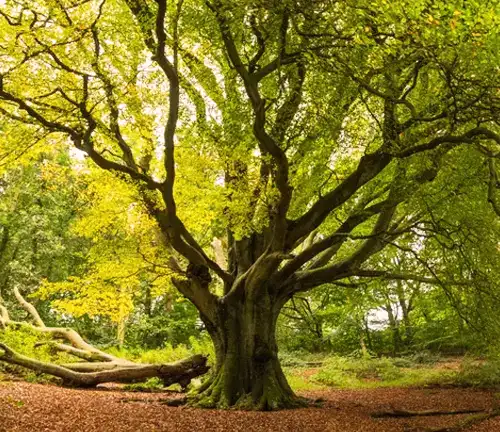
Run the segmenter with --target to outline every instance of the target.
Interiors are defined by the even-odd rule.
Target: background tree
[[[297,294],[331,282],[373,277],[450,285],[472,284],[476,279],[474,272],[436,274],[428,269],[416,275],[373,266],[375,255],[404,235],[418,256],[418,224],[432,212],[432,206],[416,207],[419,196],[433,196],[433,185],[457,164],[474,158],[483,182],[475,195],[498,213],[496,159],[498,152],[497,14],[487,3],[473,4],[460,1],[435,3],[370,1],[272,2],[183,0],[173,3],[160,0],[28,2],[7,0],[1,7],[1,37],[0,102],[4,139],[1,146],[9,152],[34,143],[70,142],[101,168],[130,183],[177,257],[171,263],[177,274],[172,280],[177,289],[195,305],[214,342],[217,358],[212,377],[203,385],[194,401],[203,406],[242,406],[273,409],[297,404],[278,362],[275,335],[276,322],[283,305]],[[227,266],[215,258],[209,246],[214,236],[224,241]],[[22,130],[7,138],[5,133],[22,126]]]
[[[0,226],[0,299],[7,303],[17,303],[12,293],[14,288],[20,288],[26,293],[32,293],[37,290],[44,279],[54,282],[64,280],[84,264],[82,254],[87,246],[85,240],[67,230],[74,221],[82,203],[79,197],[86,184],[72,172],[68,155],[60,150],[37,155],[31,164],[26,163],[5,171],[1,175]],[[38,306],[43,316],[50,320],[45,303]]]
[[[196,334],[195,319],[192,313],[190,317],[178,312],[176,317],[170,316],[176,308],[185,311],[185,306],[176,307],[179,297],[170,281],[172,271],[168,264],[169,253],[167,248],[162,246],[163,241],[156,225],[137,201],[134,190],[105,171],[90,170],[78,175],[86,179],[87,186],[81,200],[88,204],[79,211],[70,228],[73,234],[88,241],[90,247],[84,257],[85,261],[67,280],[45,281],[35,295],[44,300],[50,300],[51,307],[66,316],[72,317],[73,325],[78,326],[78,318],[85,316],[91,319],[107,322],[116,329],[114,340],[123,345],[126,339],[126,326],[138,320],[148,328],[141,331],[140,325],[135,325],[149,341],[146,345],[158,347],[167,342],[175,344],[188,341],[190,335]],[[175,336],[158,341],[154,333],[170,334],[175,318],[185,321],[179,324],[185,333],[182,337],[174,330]],[[163,317],[156,320],[158,329],[146,323],[156,315]],[[91,329],[83,330],[85,335],[91,334]],[[159,308],[161,313],[154,313]]]

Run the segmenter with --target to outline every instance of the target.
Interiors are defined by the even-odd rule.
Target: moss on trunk
[[[276,321],[279,312],[269,296],[261,296],[258,302],[249,298],[237,300],[233,299],[231,303],[221,305],[218,315],[217,325],[208,327],[216,349],[216,365],[211,376],[191,399],[191,405],[208,408],[231,408],[263,410],[272,410],[296,407],[305,403],[296,396],[288,384],[279,362],[275,335]]]

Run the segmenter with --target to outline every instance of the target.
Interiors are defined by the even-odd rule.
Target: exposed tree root
[[[424,416],[455,415],[473,413],[475,414],[469,416],[453,425],[441,427],[424,427],[420,426],[416,427],[405,428],[405,432],[460,432],[465,431],[476,425],[495,417],[500,416],[500,409],[497,408],[490,411],[478,410],[467,410],[445,411],[435,411],[431,410],[418,412],[419,411],[400,411],[375,413],[371,416],[378,418]],[[403,414],[407,412],[407,416]]]
[[[231,400],[226,387],[224,379],[224,373],[220,372],[216,376],[211,378],[203,384],[200,388],[196,390],[196,394],[190,395],[187,400],[187,405],[194,407],[214,409],[233,409],[246,410],[269,411],[285,409],[301,408],[310,405],[312,402],[305,398],[299,397],[285,389],[281,388],[276,380],[270,379],[262,388],[259,392],[249,392],[240,394],[236,401]]]
[[[377,418],[385,418],[404,417],[427,416],[436,416],[453,415],[464,414],[481,413],[485,411],[481,409],[465,409],[463,410],[435,410],[413,411],[402,410],[382,411],[372,413],[370,417]]]

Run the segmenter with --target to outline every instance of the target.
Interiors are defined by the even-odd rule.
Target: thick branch
[[[55,344],[59,349],[68,352],[71,350],[84,351],[89,353],[89,355],[93,355],[100,360],[117,362],[123,364],[133,364],[127,360],[119,358],[106,353],[96,348],[88,343],[74,330],[70,328],[46,327],[43,321],[40,317],[35,307],[24,299],[24,298],[16,288],[14,291],[16,298],[20,304],[36,321],[36,325],[21,322],[17,322],[2,318],[3,324],[7,326],[8,325],[26,327],[39,332],[50,334],[55,338],[67,340],[73,346],[69,346],[62,344]]]
[[[156,182],[150,177],[127,166],[116,163],[105,158],[93,148],[90,140],[92,133],[95,128],[95,121],[93,121],[93,126],[89,124],[89,129],[83,133],[76,129],[68,126],[61,123],[49,120],[28,104],[23,100],[4,90],[2,84],[2,78],[0,75],[0,99],[10,101],[49,131],[62,133],[69,136],[77,148],[83,151],[101,168],[122,173],[129,175],[132,179],[143,181],[151,189],[159,189],[160,184]],[[92,120],[89,113],[82,104],[80,108],[88,119]],[[24,123],[31,124],[31,121],[17,118]]]
[[[331,212],[343,204],[358,191],[361,187],[380,173],[391,161],[393,157],[388,154],[378,151],[378,152],[368,155],[362,157],[355,171],[351,174],[338,186],[319,200],[302,216],[290,224],[287,242],[287,247],[293,249],[301,239],[309,234],[321,224]]]
[[[371,278],[379,278],[389,280],[395,280],[416,281],[430,284],[439,285],[443,285],[443,281],[437,279],[418,275],[414,274],[404,273],[394,273],[381,270],[369,270],[371,269],[361,270],[361,269],[350,272],[350,276],[362,277]],[[447,284],[462,285],[466,285],[466,283],[464,282],[446,281]]]
[[[331,235],[315,243],[313,243],[283,267],[283,268],[278,274],[278,280],[285,280],[301,267],[308,262],[324,251],[333,247],[338,250],[342,244],[346,241],[350,232],[359,225],[366,221],[381,211],[387,203],[385,201],[373,205],[359,212],[355,213],[345,220],[345,222]]]
[[[45,323],[44,323],[35,307],[24,299],[19,290],[16,286],[13,290],[15,296],[17,300],[24,310],[26,310],[30,315],[33,319],[37,327],[46,328]]]
[[[255,117],[253,127],[254,135],[258,142],[262,153],[270,155],[276,165],[276,170],[273,172],[280,195],[280,200],[275,210],[275,214],[273,220],[274,235],[272,239],[272,249],[281,249],[284,241],[286,226],[286,216],[292,195],[292,191],[289,182],[289,164],[285,153],[280,147],[278,143],[270,136],[266,130],[266,110],[265,103],[260,94],[258,87],[258,81],[253,74],[251,74],[243,63],[239,54],[227,20],[224,14],[221,0],[214,0],[212,3],[206,2],[210,8],[214,13],[219,26],[226,51],[232,65],[236,70],[242,79],[248,96],[251,102]]]
[[[500,136],[486,128],[482,127],[478,127],[473,129],[472,129],[462,135],[457,136],[447,135],[435,138],[427,143],[418,145],[399,152],[395,156],[399,158],[405,158],[424,151],[432,150],[443,144],[473,144],[473,138],[483,136],[494,141],[498,144],[500,144]]]
[[[57,343],[50,341],[46,343],[39,343],[34,345],[37,347],[43,345],[48,345],[55,350],[67,353],[79,358],[92,362],[100,361],[103,362],[109,362],[115,364],[127,364],[129,363],[125,360],[107,355],[102,355],[102,352],[84,350],[80,348],[76,348],[72,346],[61,343]]]

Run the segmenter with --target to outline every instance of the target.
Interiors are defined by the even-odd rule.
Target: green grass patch
[[[284,371],[289,384],[294,391],[309,391],[324,390],[328,387],[320,383],[314,381],[310,379],[307,374],[308,369],[300,368],[285,368]]]
[[[442,368],[438,362],[416,362],[411,358],[362,358],[340,357],[328,357],[321,366],[317,368],[293,367],[285,368],[286,375],[292,388],[297,391],[318,390],[329,388],[356,389],[390,387],[415,387],[439,385],[451,385],[456,384],[459,371]]]

